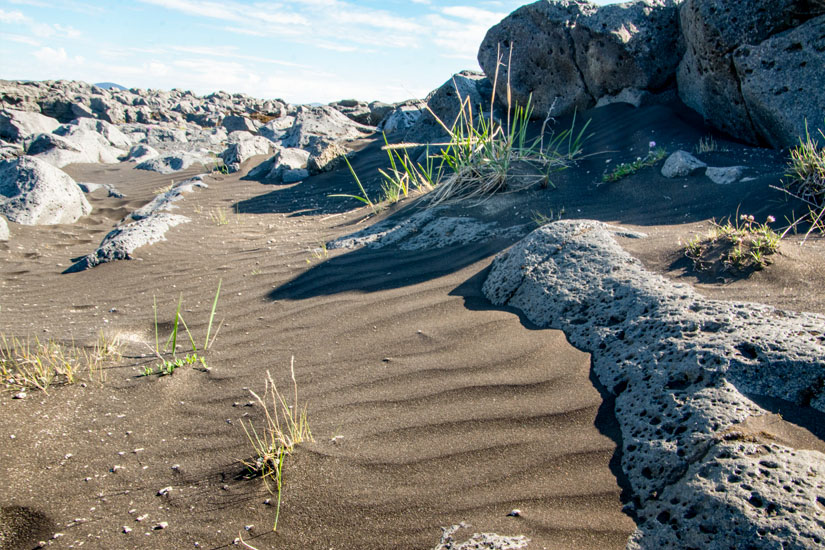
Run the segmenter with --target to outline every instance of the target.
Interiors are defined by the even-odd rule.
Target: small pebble
[[[127,526],[124,526],[122,530],[122,532],[127,534],[131,532],[133,530]]]
[[[507,516],[512,517],[520,517],[521,515],[521,511],[518,509],[515,509],[511,510],[507,515]]]
[[[163,496],[167,494],[173,490],[173,487],[170,486],[160,489],[157,493],[158,496]]]
[[[155,530],[161,530],[167,528],[169,524],[167,523],[169,522],[159,522],[158,524],[154,525],[152,529]]]
[[[14,394],[12,398],[15,399],[24,399],[28,396],[27,395],[26,393],[21,391],[20,393]]]

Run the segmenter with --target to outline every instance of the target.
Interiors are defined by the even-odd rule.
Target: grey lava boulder
[[[230,144],[228,148],[222,153],[222,159],[229,173],[233,173],[239,171],[243,162],[256,155],[261,155],[270,153],[272,146],[272,142],[264,137],[250,135],[248,138],[239,140]]]
[[[733,60],[740,83],[742,96],[755,131],[774,147],[778,148],[796,145],[800,137],[804,137],[806,120],[811,137],[817,135],[820,128],[825,133],[825,14],[777,35],[755,46],[741,46],[734,52]]]
[[[686,0],[680,11],[680,21],[686,47],[685,55],[679,65],[677,75],[679,94],[684,103],[699,113],[716,127],[735,137],[753,143],[758,142],[758,133],[751,122],[734,64],[734,52],[742,45],[758,45],[771,36],[799,24],[798,14],[802,9],[803,0],[749,0],[732,2],[723,0]]]
[[[197,162],[202,164],[207,161],[200,155],[187,152],[176,152],[165,155],[154,157],[139,163],[136,167],[137,169],[157,172],[163,174],[171,174],[188,168]]]
[[[29,112],[10,109],[5,109],[0,112],[0,138],[13,143],[19,143],[31,135],[43,133],[51,133],[61,125],[57,120],[35,112]]]
[[[76,182],[63,171],[39,159],[30,157],[21,157],[15,160],[0,162],[0,212],[10,221],[26,225],[44,225],[73,223],[81,217],[89,214],[93,210]]]
[[[671,85],[682,51],[678,23],[678,0],[643,0],[600,7],[586,1],[574,0],[546,1],[542,0],[518,9],[487,32],[478,53],[479,64],[492,80],[498,69],[501,88],[496,95],[500,101],[505,97],[504,84],[509,78],[514,103],[525,105],[532,94],[532,104],[537,115],[543,116],[552,109],[554,116],[593,106],[602,96],[615,95],[627,88],[658,90]]]

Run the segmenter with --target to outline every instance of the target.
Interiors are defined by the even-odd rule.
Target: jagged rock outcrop
[[[222,120],[221,125],[228,132],[242,131],[249,132],[253,134],[257,132],[258,125],[251,119],[247,116],[229,115]]]
[[[627,546],[632,549],[685,548],[810,548],[825,539],[821,494],[825,487],[825,454],[801,451],[775,444],[768,435],[762,442],[759,430],[748,430],[747,423],[769,416],[751,397],[764,396],[800,403],[818,416],[825,412],[822,360],[825,355],[825,316],[784,311],[765,305],[709,300],[695,293],[688,285],[676,284],[649,272],[617,244],[612,235],[620,230],[598,222],[584,220],[549,223],[495,258],[482,291],[495,304],[518,308],[536,325],[562,329],[572,344],[592,353],[593,370],[602,385],[616,395],[614,412],[622,430],[622,467],[631,487],[638,528]]]
[[[328,105],[337,110],[352,120],[360,124],[371,126],[377,126],[389,112],[395,109],[393,105],[377,101],[369,102],[352,99],[346,99],[331,103]]]
[[[0,212],[11,222],[27,225],[47,225],[72,223],[91,212],[92,208],[74,180],[61,170],[41,160],[31,157],[21,157],[14,160],[0,161]]]
[[[600,7],[585,1],[575,0],[542,1],[521,7],[488,31],[478,53],[478,60],[485,73],[492,79],[498,67],[500,89],[497,94],[499,101],[506,96],[504,89],[509,77],[514,102],[525,106],[531,94],[536,115],[544,117],[552,107],[554,116],[593,106],[601,97],[616,94],[627,88],[657,90],[665,88],[671,83],[681,50],[678,27],[678,0],[644,0]]]

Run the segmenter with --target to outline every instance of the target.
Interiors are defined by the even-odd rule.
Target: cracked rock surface
[[[629,548],[727,548],[748,541],[752,548],[777,548],[777,536],[787,542],[782,548],[810,548],[813,541],[825,542],[825,508],[821,497],[825,483],[825,455],[815,451],[800,451],[779,445],[729,441],[731,431],[747,419],[768,413],[745,395],[758,395],[792,401],[825,413],[825,317],[815,314],[787,312],[765,305],[709,300],[695,293],[688,285],[675,284],[646,270],[614,241],[611,227],[595,221],[560,221],[543,226],[496,258],[484,286],[484,294],[495,304],[519,308],[537,325],[564,330],[571,343],[593,354],[593,369],[602,384],[616,395],[615,413],[622,430],[622,468],[630,483],[638,528],[629,543]],[[786,483],[782,475],[806,468],[804,483]],[[709,524],[718,530],[710,537]]]
[[[400,222],[393,218],[388,218],[365,229],[337,239],[327,244],[330,249],[346,248],[351,249],[363,246],[374,248],[381,248],[392,245],[397,245],[399,249],[409,251],[460,245],[489,240],[493,238],[518,238],[528,231],[527,226],[521,225],[504,228],[493,222],[485,222],[469,217],[461,217],[439,216],[440,208],[433,208],[418,212]]]

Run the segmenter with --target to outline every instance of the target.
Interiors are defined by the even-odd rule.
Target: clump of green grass
[[[268,370],[263,397],[249,389],[251,395],[264,411],[264,424],[259,433],[252,422],[247,423],[241,422],[253,452],[253,458],[241,462],[253,476],[262,478],[268,490],[273,493],[272,483],[277,494],[277,504],[273,530],[276,531],[279,517],[283,490],[282,470],[286,457],[294,451],[295,446],[305,441],[315,441],[309,428],[306,404],[299,406],[298,389],[294,369],[294,357],[292,357],[290,369],[293,386],[293,394],[291,403],[280,393]]]
[[[545,214],[538,211],[533,211],[532,213],[531,220],[538,228],[549,223],[561,220],[565,213],[565,209],[563,206],[558,210],[550,209],[549,214]]]
[[[482,202],[496,193],[522,190],[538,184],[545,188],[552,185],[551,174],[566,168],[581,151],[589,121],[575,134],[576,120],[575,115],[571,127],[545,140],[547,125],[551,120],[550,113],[545,118],[540,135],[532,140],[527,138],[528,127],[532,114],[531,100],[526,106],[512,105],[510,82],[507,83],[507,107],[506,120],[500,121],[493,115],[499,74],[496,70],[490,102],[489,114],[485,115],[481,106],[473,106],[469,97],[462,98],[456,85],[456,91],[460,106],[455,122],[449,127],[427,106],[428,111],[448,135],[447,142],[435,144],[442,148],[438,154],[431,155],[427,149],[425,165],[412,163],[405,149],[420,147],[424,144],[386,144],[391,166],[388,171],[380,170],[383,180],[383,201],[394,203],[409,195],[412,190],[431,191],[428,201],[430,207],[456,201]],[[330,195],[357,199],[370,207],[375,214],[378,210],[376,203],[369,197],[355,172],[347,161],[361,195]],[[398,150],[405,150],[403,156]]]
[[[581,151],[589,121],[575,134],[575,115],[570,129],[553,135],[545,145],[545,131],[551,119],[549,112],[545,119],[538,137],[529,141],[527,137],[528,126],[532,115],[531,99],[526,106],[513,105],[509,76],[506,86],[506,118],[503,122],[493,116],[498,78],[498,68],[493,80],[489,116],[485,116],[480,106],[476,117],[469,97],[461,100],[460,110],[454,124],[450,128],[428,107],[430,113],[449,136],[447,147],[441,151],[440,158],[451,169],[430,196],[430,206],[456,201],[482,202],[497,193],[522,190],[538,184],[545,188],[552,185],[551,174],[566,168]]]
[[[693,267],[698,271],[708,271],[715,268],[721,272],[745,273],[756,270],[761,270],[771,263],[770,256],[777,251],[781,237],[768,225],[776,220],[772,216],[768,216],[765,223],[756,223],[754,216],[742,214],[733,222],[729,219],[724,223],[712,222],[711,230],[703,237],[697,235],[686,244],[684,250],[685,256],[693,262]]]
[[[825,233],[825,147],[820,148],[818,142],[810,136],[806,122],[805,139],[800,138],[800,143],[790,150],[790,156],[785,177],[782,182],[783,187],[778,189],[803,202],[809,212],[794,219],[783,233],[783,236],[790,231],[796,231],[800,224],[807,223],[809,227],[803,239],[803,243],[814,230]],[[820,134],[825,140],[825,133],[819,129]]]
[[[374,215],[378,213],[378,207],[370,198],[357,174],[353,168],[346,155],[343,157],[362,195],[344,194],[331,194],[330,197],[345,198],[353,198],[369,206]]]
[[[117,336],[109,337],[102,330],[91,350],[77,346],[73,343],[63,344],[51,339],[46,340],[10,337],[0,333],[0,381],[6,389],[13,391],[37,389],[47,393],[47,389],[53,385],[74,384],[87,375],[91,381],[105,382],[104,364],[118,361],[122,356],[122,343]]]
[[[637,172],[643,168],[653,166],[665,157],[666,153],[665,149],[661,147],[656,147],[656,142],[652,141],[649,144],[649,151],[645,157],[638,157],[635,161],[628,163],[622,163],[618,165],[612,170],[604,174],[602,178],[602,183],[612,183]]]
[[[160,347],[157,300],[153,302],[155,338],[155,346],[153,350],[159,361],[156,365],[145,367],[141,374],[146,377],[155,374],[160,376],[171,375],[178,368],[185,366],[195,366],[199,365],[204,369],[209,369],[206,359],[203,355],[212,345],[217,337],[223,322],[219,323],[214,335],[210,338],[221,288],[222,280],[219,280],[208,322],[203,346],[199,349],[181,313],[182,305],[182,294],[179,298],[171,332],[163,348]],[[191,346],[191,352],[187,352],[183,357],[177,357],[177,343],[180,326],[183,326]],[[166,357],[162,354],[167,352],[171,349],[171,357]]]

